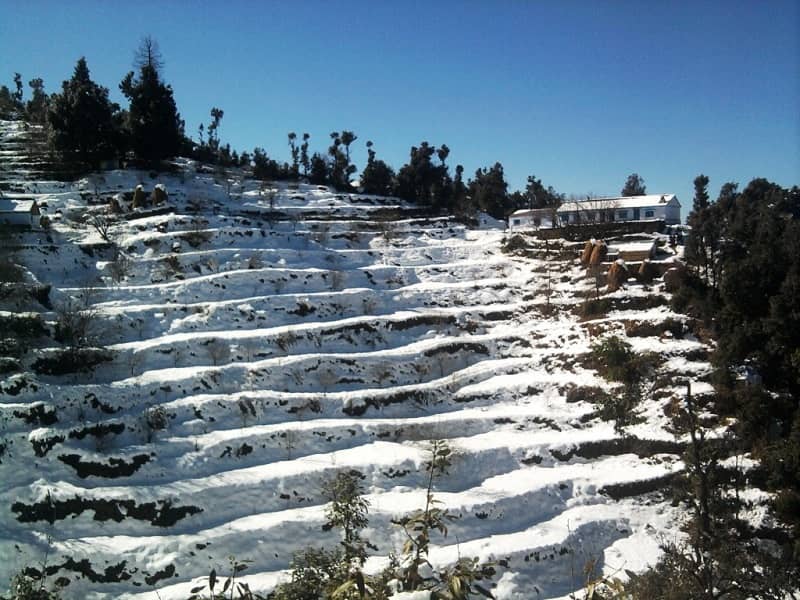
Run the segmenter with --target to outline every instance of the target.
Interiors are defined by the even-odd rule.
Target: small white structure
[[[663,220],[667,225],[680,224],[680,203],[674,194],[657,194],[637,196],[588,199],[583,201],[563,203],[558,209],[558,219],[561,225],[605,222],[613,222],[648,221]]]
[[[38,203],[34,200],[20,200],[4,198],[0,198],[0,225],[6,225],[19,226],[33,228],[38,228],[41,212]]]
[[[557,217],[555,207],[550,208],[534,209],[524,209],[516,211],[509,216],[508,221],[508,225],[510,230],[529,229],[553,229],[556,225]]]

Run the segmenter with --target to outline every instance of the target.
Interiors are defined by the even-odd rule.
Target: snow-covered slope
[[[213,566],[223,573],[229,556],[252,561],[246,578],[254,589],[267,591],[284,575],[293,552],[308,545],[335,545],[336,531],[324,531],[322,483],[343,468],[360,472],[371,504],[368,538],[379,547],[371,568],[402,545],[402,534],[389,521],[424,504],[422,465],[429,439],[447,439],[454,452],[452,469],[437,485],[436,498],[459,517],[446,538],[434,537],[433,561],[442,565],[468,555],[500,561],[494,592],[498,598],[557,598],[582,587],[585,561],[593,558],[605,573],[640,569],[655,558],[661,536],[675,537],[678,515],[659,490],[681,466],[663,407],[680,389],[653,384],[642,407],[645,422],[629,428],[626,440],[594,415],[595,407],[568,392],[584,386],[610,387],[583,363],[593,335],[606,331],[625,332],[625,324],[684,319],[667,310],[658,280],[650,290],[634,285],[610,295],[613,311],[595,320],[581,320],[574,309],[593,286],[569,243],[529,241],[526,253],[504,253],[505,232],[489,220],[478,230],[448,220],[421,217],[398,200],[335,193],[315,186],[275,184],[270,195],[249,179],[226,186],[182,163],[181,172],[170,176],[118,171],[69,184],[20,182],[15,187],[44,203],[54,223],[50,234],[28,233],[17,255],[38,282],[52,285],[53,311],[39,307],[48,323],[70,298],[92,308],[100,340],[115,356],[89,372],[55,376],[31,373],[30,365],[58,343],[44,335],[23,358],[24,372],[6,374],[0,389],[3,450],[0,467],[0,581],[44,559],[68,598],[155,598],[182,598]],[[118,218],[108,233],[127,258],[127,275],[116,283],[112,275],[113,250],[84,219],[105,210],[104,200],[138,185],[168,187],[170,209],[150,216]],[[690,336],[631,337],[634,348],[662,353],[662,373],[697,379],[706,374],[702,345]]]

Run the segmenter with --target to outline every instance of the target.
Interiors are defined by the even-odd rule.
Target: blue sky
[[[326,150],[330,131],[348,129],[356,132],[354,160],[360,167],[366,159],[365,142],[372,139],[379,156],[397,168],[407,160],[409,148],[423,140],[451,147],[450,164],[462,163],[470,176],[476,168],[502,162],[511,190],[523,187],[530,173],[564,193],[618,194],[627,175],[637,171],[645,180],[649,192],[677,192],[686,213],[691,205],[692,180],[700,171],[710,176],[713,197],[724,181],[746,182],[759,175],[787,186],[800,183],[800,1],[754,2],[558,1],[363,2],[157,1],[43,1],[0,0],[0,82],[11,85],[15,70],[25,78],[43,77],[47,92],[57,91],[84,54],[95,81],[110,88],[113,99],[123,104],[117,85],[131,67],[134,52],[143,34],[157,38],[165,61],[164,78],[172,85],[188,134],[195,136],[199,122],[208,122],[212,105],[225,110],[220,137],[238,150],[262,146],[278,160],[288,160],[287,132],[310,132],[312,150]]]

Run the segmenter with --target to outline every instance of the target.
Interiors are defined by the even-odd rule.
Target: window
[[[654,218],[655,216],[655,211],[652,209],[646,209],[644,213],[644,217],[647,218]]]
[[[623,220],[628,219],[628,211],[626,210],[622,210],[618,211],[618,219],[619,219]]]
[[[512,221],[512,225],[519,225],[521,224],[521,220],[519,219],[513,219]]]

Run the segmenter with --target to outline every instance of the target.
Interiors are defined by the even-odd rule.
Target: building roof
[[[0,212],[5,213],[31,213],[36,204],[35,200],[17,200],[2,198],[0,198]]]
[[[538,216],[547,216],[551,215],[554,211],[556,207],[546,207],[548,208],[530,209],[521,209],[511,213],[510,217]]]
[[[566,202],[561,205],[558,210],[560,212],[571,212],[576,211],[599,210],[620,209],[656,207],[672,203],[676,203],[680,206],[678,199],[674,194],[654,194],[641,196],[619,197],[597,198],[575,202]]]

